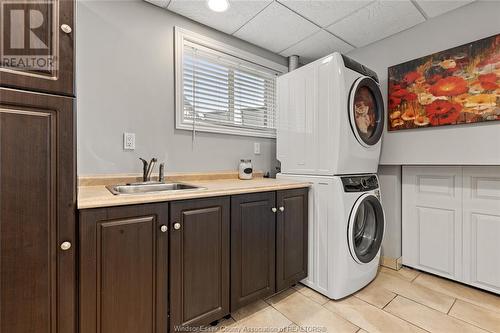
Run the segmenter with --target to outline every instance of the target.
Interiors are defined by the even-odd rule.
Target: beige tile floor
[[[368,333],[431,332],[456,333],[463,332],[500,332],[500,296],[486,292],[431,275],[407,268],[397,271],[381,268],[375,280],[361,291],[340,301],[333,301],[302,285],[298,286],[265,300],[258,301],[232,314],[231,318],[220,323],[215,329],[224,332],[326,332]]]

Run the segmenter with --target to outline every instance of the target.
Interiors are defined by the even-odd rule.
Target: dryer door
[[[360,264],[372,262],[379,252],[384,234],[385,220],[383,209],[379,199],[375,195],[371,194],[365,193],[356,201],[350,215],[348,230],[348,239],[350,251],[353,258]]]
[[[382,96],[379,85],[376,81],[369,77],[364,76],[357,79],[351,89],[349,100],[349,115],[351,128],[358,142],[365,147],[369,147],[378,143],[382,135],[384,124],[384,105]]]

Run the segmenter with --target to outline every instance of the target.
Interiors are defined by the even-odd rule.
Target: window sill
[[[255,137],[276,139],[276,132],[268,132],[256,130],[248,129],[236,128],[232,128],[223,126],[211,125],[196,124],[195,129],[198,132],[203,132],[219,134],[226,134],[233,135]],[[192,123],[180,123],[176,124],[176,129],[193,131],[193,127]]]

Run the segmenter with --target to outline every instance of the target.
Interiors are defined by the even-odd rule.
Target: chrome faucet
[[[138,158],[142,161],[143,165],[143,182],[149,182],[151,178],[151,174],[157,161],[157,159],[153,157],[149,163],[144,159],[140,158]]]
[[[165,179],[164,168],[165,167],[165,163],[160,163],[159,167],[159,171],[158,182],[159,182],[163,183]]]

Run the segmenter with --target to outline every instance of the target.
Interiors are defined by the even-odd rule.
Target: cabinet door
[[[500,294],[500,252],[498,248],[500,241],[500,166],[485,166],[483,167],[464,167],[463,219],[464,217],[463,239],[464,247],[463,251],[464,259],[464,282]]]
[[[0,86],[12,88],[72,96],[74,92],[74,0],[6,1],[8,0],[0,0],[2,18],[0,20],[2,35],[0,49],[2,53],[0,61]]]
[[[461,280],[462,270],[462,167],[441,167],[431,166],[429,167],[403,167],[402,248],[403,264],[449,278]]]
[[[162,333],[168,331],[168,279],[168,234],[165,228],[168,224],[168,204],[149,204],[143,205],[83,210],[80,214],[80,333]]]
[[[294,190],[277,191],[277,202],[278,210],[277,214],[276,247],[276,287],[277,291],[283,290],[303,279],[307,276],[308,238],[308,189],[294,189]]]
[[[231,197],[231,312],[256,300],[272,295],[275,291],[275,246],[276,214],[272,208],[276,209],[275,202],[275,192],[260,193],[239,195]]]
[[[0,88],[0,295],[0,332],[19,333],[74,333],[75,321],[75,209],[76,195],[73,102],[70,98],[23,92]],[[60,246],[65,241],[64,250]]]
[[[171,233],[170,271],[171,277],[170,289],[171,331],[180,326],[195,326],[204,325],[221,318],[229,313],[229,235],[230,201],[228,197],[172,202],[170,219]]]

